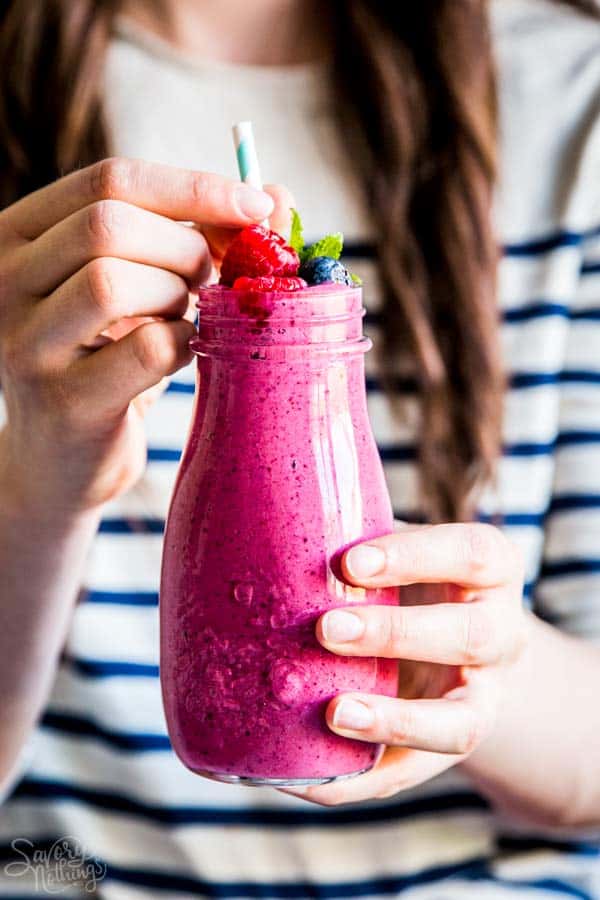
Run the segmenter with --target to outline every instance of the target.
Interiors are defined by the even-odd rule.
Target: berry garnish
[[[253,225],[242,229],[230,244],[222,262],[220,283],[231,287],[239,277],[257,278],[263,276],[293,276],[297,274],[300,260],[296,251],[278,233],[258,225]]]
[[[306,280],[310,286],[325,283],[337,283],[349,285],[361,285],[363,281],[359,277],[348,272],[346,268],[339,262],[343,249],[343,235],[338,232],[329,235],[307,246],[304,241],[302,221],[297,211],[292,208],[292,219],[289,245],[298,253],[301,265],[298,274]]]
[[[252,291],[269,292],[282,291],[286,292],[298,290],[307,287],[307,282],[302,278],[295,276],[261,276],[255,277],[241,276],[234,281],[233,286],[233,290],[244,291]]]
[[[303,278],[311,285],[317,285],[327,283],[337,283],[347,285],[352,285],[353,281],[346,268],[337,260],[327,256],[317,256],[309,260],[300,267],[299,274]]]

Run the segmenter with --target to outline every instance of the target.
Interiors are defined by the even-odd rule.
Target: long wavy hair
[[[504,378],[499,347],[496,291],[497,239],[492,227],[491,206],[497,167],[497,90],[486,0],[423,0],[419,3],[382,3],[377,0],[333,0],[329,5],[336,27],[330,29],[333,89],[344,139],[378,235],[377,252],[383,295],[382,377],[394,406],[403,407],[395,374],[409,364],[420,406],[419,465],[423,511],[432,520],[469,518],[479,489],[492,479],[501,448]],[[119,0],[5,0],[0,7],[0,204],[4,205],[78,167],[90,164],[110,153],[110,138],[103,115],[102,76],[105,54]],[[555,0],[598,18],[595,0]]]

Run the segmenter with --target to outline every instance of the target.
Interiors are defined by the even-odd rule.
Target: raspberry
[[[296,275],[300,263],[298,254],[280,235],[261,226],[256,225],[244,228],[230,244],[222,262],[220,283],[230,286],[241,276],[253,277],[268,276],[289,276]]]
[[[254,278],[243,276],[236,279],[233,284],[233,289],[241,291],[258,291],[262,292],[277,291],[295,291],[307,287],[306,281],[302,278],[291,276],[260,276]]]

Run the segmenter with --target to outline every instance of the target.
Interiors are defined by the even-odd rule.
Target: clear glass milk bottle
[[[398,666],[394,661],[336,656],[319,646],[314,634],[316,618],[329,608],[354,604],[397,604],[396,589],[366,590],[345,585],[334,575],[336,558],[347,545],[392,531],[392,511],[366,409],[364,355],[371,343],[363,337],[361,289],[330,285],[283,293],[243,293],[217,286],[200,291],[200,328],[192,345],[198,357],[198,386],[192,424],[170,508],[165,537],[160,600],[162,690],[169,732],[175,752],[190,770],[225,781],[277,785],[324,782],[369,770],[380,754],[380,746],[335,735],[325,724],[324,711],[329,700],[343,691],[359,691],[396,695]]]

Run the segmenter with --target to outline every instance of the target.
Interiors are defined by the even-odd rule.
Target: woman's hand
[[[84,511],[93,509],[133,484],[145,464],[145,443],[141,415],[145,406],[159,393],[164,379],[191,360],[188,342],[194,330],[190,290],[210,277],[214,255],[218,260],[232,230],[271,217],[272,227],[279,228],[289,215],[290,197],[283,188],[271,188],[269,194],[214,174],[188,171],[134,160],[109,159],[89,168],[78,171],[27,197],[0,213],[0,379],[7,407],[8,425],[0,435],[0,472],[4,503]]]
[[[342,572],[347,583],[368,587],[401,586],[400,606],[361,606],[324,613],[317,625],[317,638],[329,651],[346,656],[373,656],[400,659],[399,699],[357,693],[341,695],[332,700],[327,709],[327,724],[337,734],[388,745],[380,762],[371,772],[346,781],[292,792],[325,805],[386,797],[419,784],[466,758],[492,730],[501,700],[506,673],[519,657],[525,644],[526,620],[522,608],[523,565],[518,550],[494,527],[478,524],[454,524],[411,528],[350,548],[342,559]]]

